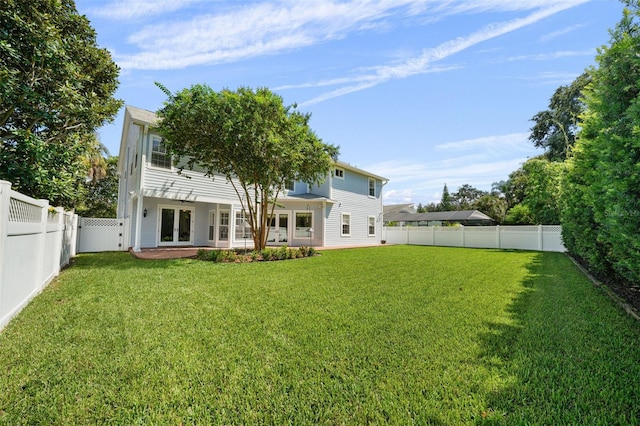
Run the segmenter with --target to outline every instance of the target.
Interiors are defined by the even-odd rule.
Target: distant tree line
[[[494,184],[491,191],[484,191],[476,188],[468,184],[461,185],[452,195],[449,191],[446,182],[443,188],[441,200],[439,203],[418,204],[417,209],[418,213],[449,211],[472,210],[479,210],[491,217],[498,223],[504,222],[507,207],[506,199],[502,193],[499,184]]]

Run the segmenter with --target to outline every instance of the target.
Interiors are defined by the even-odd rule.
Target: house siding
[[[192,170],[184,169],[180,175],[174,166],[171,170],[153,166],[150,161],[151,157],[151,148],[153,137],[160,137],[150,131],[145,143],[146,164],[144,166],[145,171],[142,187],[147,195],[161,198],[196,201],[214,201],[237,200],[237,194],[232,186],[223,175],[216,175],[212,177],[206,176],[204,171],[196,169]],[[236,178],[235,183],[239,189],[239,182]]]
[[[124,150],[120,155],[124,157],[118,160],[122,162],[120,169],[119,192],[118,198],[117,217],[131,217],[131,212],[132,206],[130,196],[130,192],[136,192],[139,186],[140,178],[140,173],[141,151],[139,145],[141,142],[142,126],[132,123],[128,127],[125,141],[127,142]],[[138,162],[135,163],[137,152]]]
[[[146,194],[160,198],[196,201],[211,201],[216,200],[225,201],[238,199],[237,195],[231,184],[227,182],[224,176],[207,177],[202,173],[195,171],[184,170],[181,176],[175,171],[171,171],[148,166],[145,170],[144,188]]]
[[[376,179],[376,196],[371,198],[368,194],[369,176],[355,173],[349,170],[345,170],[343,179],[333,179],[332,200],[336,203],[327,207],[326,216],[326,236],[324,244],[328,246],[361,245],[380,243],[382,226],[381,221],[382,203],[380,195],[383,183]],[[350,236],[342,236],[342,213],[350,214]],[[374,236],[368,236],[368,221],[370,216],[374,216],[376,220],[376,232]]]
[[[332,179],[331,175],[324,180],[324,182],[319,185],[312,185],[310,192],[317,195],[328,198],[332,198]],[[334,181],[338,179],[333,179]]]

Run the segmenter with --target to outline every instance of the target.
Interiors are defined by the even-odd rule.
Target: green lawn
[[[361,424],[365,423],[418,424],[640,424],[640,326],[582,276],[563,254],[428,247],[390,246],[374,248],[325,251],[318,257],[276,262],[217,264],[192,260],[142,261],[123,253],[83,255],[0,333],[0,424],[258,424]]]

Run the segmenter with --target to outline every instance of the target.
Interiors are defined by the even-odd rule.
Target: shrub
[[[314,256],[316,252],[315,248],[308,247],[290,248],[286,246],[282,246],[277,248],[267,247],[259,251],[253,251],[249,253],[242,251],[230,249],[226,250],[217,250],[213,249],[209,250],[203,249],[198,249],[196,258],[200,260],[216,262],[237,262],[266,261],[284,260],[291,259]]]

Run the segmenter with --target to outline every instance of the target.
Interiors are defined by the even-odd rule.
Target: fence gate
[[[127,228],[125,219],[101,218],[80,218],[79,222],[78,237],[78,252],[126,251],[128,248],[126,243],[127,239],[126,236]]]

